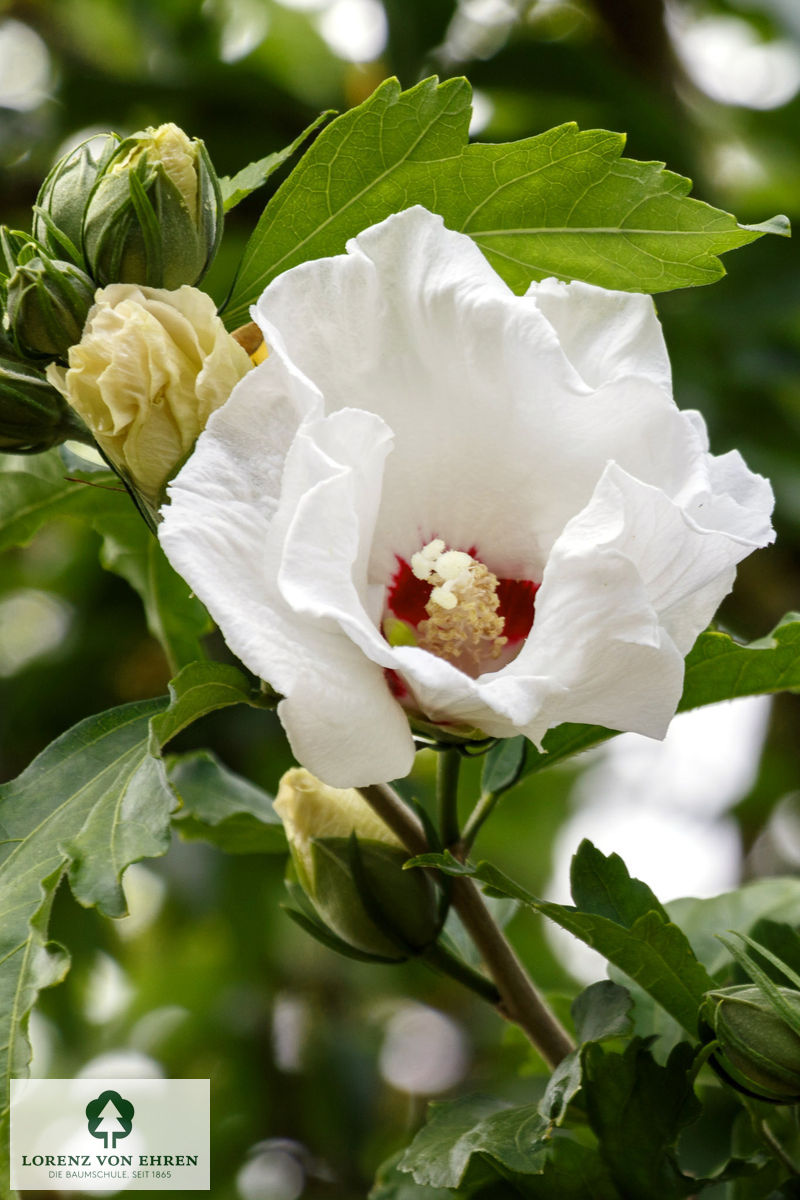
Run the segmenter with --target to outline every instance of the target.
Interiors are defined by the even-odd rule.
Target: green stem
[[[473,881],[465,877],[454,877],[451,884],[452,903],[479,952],[501,998],[497,1008],[501,1015],[517,1023],[548,1064],[554,1067],[574,1049],[569,1036],[543,1001],[509,943],[493,919]],[[387,785],[372,785],[360,790],[372,807],[414,856],[424,853],[429,849],[422,824],[395,791]]]
[[[452,954],[439,943],[435,943],[424,951],[421,957],[424,962],[432,968],[456,980],[496,1007],[501,1003],[501,996],[495,985],[485,976]]]
[[[458,786],[461,758],[459,751],[453,747],[439,751],[437,758],[437,794],[439,821],[439,834],[444,848],[454,848],[459,842],[458,795]]]
[[[797,1165],[788,1154],[776,1136],[767,1123],[766,1119],[760,1118],[758,1124],[762,1136],[765,1141],[771,1148],[775,1155],[794,1176],[800,1176],[800,1170]]]
[[[753,1130],[771,1150],[779,1161],[795,1176],[800,1176],[800,1169],[790,1156],[757,1108],[752,1099],[740,1093],[739,1098],[749,1116]]]
[[[492,812],[499,798],[498,794],[491,792],[485,792],[481,796],[467,820],[461,835],[459,847],[462,852],[456,857],[466,857],[471,849],[479,831]]]

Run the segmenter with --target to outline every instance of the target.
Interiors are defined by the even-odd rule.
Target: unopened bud
[[[435,887],[425,871],[402,869],[410,854],[356,790],[328,787],[303,768],[293,769],[283,775],[274,807],[283,821],[298,879],[319,917],[338,937],[361,952],[399,961],[430,946],[438,934],[439,916]]]
[[[720,1042],[715,1064],[724,1076],[738,1088],[763,1100],[781,1103],[800,1103],[800,1025],[800,991],[783,987],[776,988],[782,1001],[787,1007],[788,1020],[781,1016],[761,988],[755,985],[742,985],[708,992],[701,1008],[701,1025]]]
[[[223,207],[218,178],[202,141],[191,139],[173,123],[135,134],[121,142],[99,178],[88,202],[83,225],[83,248],[91,274],[99,283],[133,283],[171,289],[200,281],[217,251],[222,232]]]
[[[91,441],[88,431],[58,391],[48,383],[43,374],[30,367],[0,356],[0,453],[40,453],[68,439]]]
[[[69,348],[80,340],[85,321],[93,302],[94,285],[87,275],[73,263],[52,259],[31,243],[29,257],[25,253],[27,247],[21,251],[15,271],[7,281],[6,318],[7,325],[19,350],[27,356],[49,359],[65,359]]]
[[[61,259],[72,258],[79,266],[84,266],[82,232],[85,212],[91,191],[119,144],[119,137],[109,133],[104,139],[90,138],[59,159],[44,181],[37,197],[34,213],[32,230],[34,239],[54,257]]]

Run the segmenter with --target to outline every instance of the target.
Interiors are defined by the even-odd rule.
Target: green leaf
[[[657,900],[654,908],[647,907],[652,893],[641,881],[629,877],[618,855],[607,859],[586,841],[580,850],[581,893],[590,911],[540,900],[487,862],[472,868],[474,876],[486,884],[490,895],[510,896],[532,907],[595,949],[634,981],[686,1029],[692,1037],[696,1036],[697,1010],[704,993],[714,986],[714,982],[694,954],[687,938],[680,928],[671,922]],[[595,878],[592,888],[586,883],[589,866]],[[447,862],[436,863],[440,870],[448,871]]]
[[[499,795],[513,786],[520,776],[525,762],[527,740],[523,735],[513,738],[501,740],[488,751],[484,759],[481,780],[481,791],[486,794]]]
[[[676,1200],[696,1193],[698,1180],[682,1175],[674,1151],[679,1132],[698,1117],[701,1107],[693,1092],[692,1064],[695,1052],[685,1042],[677,1046],[664,1067],[657,1064],[641,1039],[635,1038],[621,1055],[593,1042],[584,1051],[584,1091],[589,1120],[599,1140],[601,1152],[621,1193],[629,1200]]]
[[[181,800],[181,807],[174,820],[176,830],[184,840],[204,840],[229,853],[286,853],[287,844],[282,822],[272,807],[272,797],[249,781],[233,772],[208,751],[202,750],[172,759],[168,765],[168,779]]]
[[[168,709],[153,723],[154,734],[161,748],[189,725],[212,711],[242,703],[255,707],[271,707],[274,702],[271,698],[260,693],[243,672],[230,664],[205,661],[190,664],[182,669],[169,686],[171,703]]]
[[[281,272],[307,260],[343,252],[347,239],[395,212],[418,203],[442,215],[448,227],[471,235],[503,278],[518,292],[547,275],[586,280],[606,287],[642,291],[659,291],[711,282],[725,273],[716,255],[748,243],[766,232],[786,232],[785,218],[759,227],[739,226],[732,216],[686,196],[691,183],[656,164],[621,159],[625,136],[600,130],[581,132],[572,123],[519,142],[498,145],[468,144],[471,91],[466,79],[450,79],[439,85],[433,77],[404,92],[395,79],[388,79],[362,104],[330,123],[267,205],[246,249],[225,316],[230,328],[240,324],[266,284]]]
[[[537,750],[533,745],[529,745],[520,778],[524,777],[588,750],[613,737],[618,736],[618,732],[596,725],[586,725],[566,722],[548,731],[542,742],[542,751]]]
[[[5,1117],[9,1079],[24,1074],[30,1056],[25,1028],[39,989],[61,980],[69,963],[64,949],[47,944],[47,924],[55,888],[66,871],[76,898],[84,905],[95,905],[109,916],[121,916],[126,908],[120,880],[128,864],[144,857],[164,854],[170,841],[170,816],[177,800],[169,787],[160,754],[162,747],[191,722],[214,709],[235,703],[261,704],[244,675],[232,667],[214,663],[198,663],[184,669],[170,686],[171,697],[128,704],[82,721],[45,749],[17,779],[0,787],[0,1033],[2,1085],[1,1126]]]
[[[731,930],[756,933],[765,921],[780,922],[793,926],[800,925],[800,878],[773,878],[750,882],[737,889],[706,899],[684,898],[672,901],[666,906],[670,918],[684,930],[698,958],[714,977],[730,967],[731,957],[716,935]],[[766,940],[770,948],[780,953],[776,946]]]
[[[579,1052],[575,1050],[566,1056],[555,1068],[549,1080],[543,1096],[538,1105],[539,1114],[551,1125],[559,1125],[565,1118],[569,1104],[580,1089],[582,1082],[582,1066]]]
[[[94,513],[89,516],[90,523],[102,536],[101,563],[107,569],[123,577],[138,594],[142,602],[148,629],[164,650],[171,673],[175,674],[184,666],[205,656],[201,640],[214,627],[203,604],[195,598],[186,582],[176,573],[168,561],[157,539],[126,496],[113,498],[111,503],[96,506]]]
[[[458,1187],[465,1178],[472,1156],[478,1154],[491,1156],[513,1171],[532,1174],[541,1170],[547,1150],[545,1135],[549,1124],[539,1113],[536,1105],[512,1108],[497,1097],[473,1096],[451,1102],[431,1105],[428,1120],[399,1160],[399,1169],[411,1173],[416,1183],[434,1187]]]
[[[712,631],[701,634],[687,658],[684,688],[679,711],[742,696],[780,692],[800,689],[800,613],[788,613],[768,636],[747,644],[738,643],[728,634]]]
[[[173,798],[164,779],[150,760],[150,719],[164,710],[164,699],[133,704],[84,720],[53,743],[14,781],[0,788],[3,840],[0,849],[0,1029],[2,1084],[1,1125],[5,1117],[9,1078],[24,1074],[28,1062],[27,1019],[39,989],[62,978],[68,964],[64,952],[47,948],[46,931],[52,897],[63,871],[69,867],[76,894],[83,903],[96,902],[115,915],[125,910],[118,897],[118,875],[131,860],[166,848]],[[161,819],[161,837],[156,830]]]
[[[111,474],[92,475],[91,479],[77,475],[70,476],[56,452],[36,457],[47,461],[46,471],[4,469],[0,477],[0,552],[12,547],[27,545],[40,529],[55,517],[67,515],[84,516],[92,512],[99,501],[96,493],[107,488],[123,502],[130,503],[121,483]]]
[[[387,1180],[392,1183],[401,1178],[401,1172],[410,1172],[418,1188],[458,1188],[458,1195],[484,1194],[479,1185],[489,1183],[487,1197],[525,1196],[538,1200],[621,1200],[598,1153],[557,1130],[551,1137],[551,1125],[532,1105],[509,1107],[496,1097],[474,1096],[447,1103],[430,1105],[428,1120],[401,1157],[392,1164]],[[375,1191],[370,1200],[393,1200],[403,1192]],[[416,1200],[417,1192],[409,1192],[407,1200]]]
[[[628,990],[608,980],[601,980],[590,985],[573,1000],[571,1010],[579,1043],[583,1044],[592,1041],[600,1041],[610,1038],[627,1036],[632,1030],[631,1014],[632,1000]]]
[[[534,1200],[617,1200],[621,1200],[621,1194],[614,1185],[606,1167],[596,1149],[584,1145],[570,1137],[557,1135],[552,1139],[541,1176],[534,1176],[524,1181],[524,1186],[519,1186],[519,1194]],[[522,1177],[518,1177],[518,1185],[523,1183]]]
[[[219,179],[223,202],[224,212],[228,212],[265,183],[274,172],[295,153],[302,143],[322,124],[336,115],[336,110],[326,110],[312,122],[286,147],[246,166],[232,177],[224,176]]]
[[[632,1031],[631,1009],[634,1003],[627,989],[607,980],[591,984],[576,998],[571,1007],[580,1048],[565,1057],[553,1071],[542,1099],[539,1104],[539,1112],[550,1122],[560,1124],[565,1118],[569,1104],[582,1086],[583,1062],[580,1047],[589,1042],[629,1036]]]
[[[783,964],[800,975],[800,932],[794,927],[788,924],[767,919],[760,919],[754,926],[751,932],[754,940],[777,956]],[[765,971],[777,982],[783,984],[785,979],[782,973],[765,960],[763,964]]]
[[[605,917],[629,929],[636,919],[652,911],[667,920],[666,912],[648,885],[637,879],[631,877],[621,857],[613,853],[607,857],[585,838],[573,856],[570,869],[571,893],[577,908],[583,912]]]
[[[368,1200],[452,1200],[452,1191],[448,1189],[440,1189],[417,1185],[407,1174],[400,1172],[397,1164],[403,1152],[399,1152],[386,1161],[378,1170],[374,1185],[369,1194]]]

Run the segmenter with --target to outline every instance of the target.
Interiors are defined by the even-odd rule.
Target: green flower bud
[[[85,212],[91,191],[119,145],[119,138],[114,134],[108,134],[101,145],[96,138],[88,139],[58,160],[42,184],[35,204],[32,230],[34,239],[54,257],[61,259],[70,258],[83,267],[82,230]]]
[[[218,180],[203,142],[189,137],[173,123],[135,134],[122,142],[101,175],[88,202],[83,227],[83,248],[91,275],[104,285],[113,282],[134,283],[170,289],[199,282],[217,251],[222,232],[223,204]]]
[[[0,453],[40,453],[68,439],[74,439],[91,442],[90,435],[81,421],[58,391],[48,383],[43,374],[27,366],[0,356]]]
[[[50,359],[65,359],[69,348],[80,340],[85,321],[93,302],[95,287],[87,275],[73,263],[52,259],[32,243],[20,252],[16,269],[7,282],[6,309],[6,323],[19,350],[26,356]]]
[[[700,1010],[701,1029],[718,1040],[720,1049],[712,1061],[723,1076],[736,1087],[763,1100],[779,1103],[800,1103],[800,1036],[786,1019],[776,1012],[774,1005],[757,985],[742,985],[708,992]],[[778,992],[800,1027],[800,992],[779,986]]]
[[[284,824],[297,878],[320,918],[337,936],[360,952],[400,961],[432,944],[439,931],[439,910],[436,891],[426,871],[402,869],[410,854],[355,789],[336,789],[323,784],[303,768],[288,770],[281,780],[274,806]]]

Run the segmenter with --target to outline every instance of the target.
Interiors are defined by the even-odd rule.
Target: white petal
[[[757,544],[725,531],[703,528],[660,490],[634,479],[615,464],[608,465],[589,506],[569,523],[553,549],[537,599],[535,627],[519,657],[506,669],[509,673],[547,675],[565,688],[530,725],[534,731],[544,719],[546,728],[564,720],[594,722],[658,737],[662,736],[681,696],[684,657],[732,585],[735,565]]]
[[[675,408],[667,388],[668,368],[651,300],[586,287],[573,290],[554,285],[517,298],[497,276],[469,238],[445,229],[440,218],[417,208],[393,216],[350,241],[347,254],[302,265],[272,282],[254,311],[270,343],[278,337],[295,364],[321,388],[327,411],[354,406],[380,414],[395,434],[395,449],[387,469],[369,573],[375,580],[386,579],[395,568],[395,554],[408,559],[436,536],[453,548],[472,549],[500,575],[540,579],[551,546],[569,518],[584,507],[610,457],[638,476],[672,491],[682,484],[697,433]],[[576,326],[590,330],[602,369],[587,379],[560,343],[562,316],[570,304],[577,308]],[[604,320],[615,312],[617,333],[603,350]]]
[[[245,378],[200,440],[196,451],[173,483],[159,536],[171,561],[210,610],[234,653],[253,671],[289,697],[278,708],[295,754],[311,771],[333,786],[376,783],[407,774],[413,758],[413,744],[405,716],[390,694],[381,668],[366,658],[355,643],[334,625],[289,607],[278,586],[284,540],[294,515],[294,493],[284,487],[284,475],[302,474],[299,430],[321,424],[302,420],[319,412],[319,396],[277,353]],[[313,491],[314,481],[305,476],[305,484]]]
[[[628,377],[648,378],[666,391],[671,392],[671,369],[662,331],[651,296],[624,292],[611,291],[578,281],[565,283],[552,278],[531,284],[527,295],[534,297],[538,306],[552,324],[565,354],[584,380],[593,387]]]

